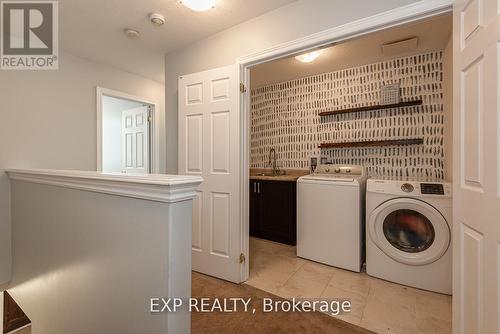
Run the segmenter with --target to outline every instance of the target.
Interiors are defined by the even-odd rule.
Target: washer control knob
[[[341,169],[340,168],[336,168],[334,171],[336,172],[334,173],[340,173],[341,171]]]
[[[351,169],[347,168],[349,169],[346,169],[346,173],[351,173]]]
[[[401,186],[401,190],[404,192],[408,193],[413,192],[414,188],[413,184],[405,183]]]
[[[325,171],[327,173],[331,172],[330,171],[330,168],[326,168]]]

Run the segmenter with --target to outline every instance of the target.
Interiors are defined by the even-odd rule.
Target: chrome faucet
[[[271,148],[269,152],[269,159],[268,163],[272,168],[272,174],[275,175],[279,175],[280,173],[279,167],[277,167],[276,156],[276,150],[273,148]]]

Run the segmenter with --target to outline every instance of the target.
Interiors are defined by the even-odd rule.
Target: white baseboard
[[[4,302],[4,292],[2,291],[0,291],[0,333],[3,333],[3,316],[4,312],[3,308]]]

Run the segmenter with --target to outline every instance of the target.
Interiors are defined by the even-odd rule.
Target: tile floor
[[[356,273],[324,265],[296,257],[295,248],[290,246],[254,238],[250,238],[250,279],[245,283],[284,298],[319,298],[350,299],[352,304],[352,313],[337,316],[338,318],[376,332],[386,334],[444,334],[451,333],[451,297],[403,286],[371,277],[363,273]]]

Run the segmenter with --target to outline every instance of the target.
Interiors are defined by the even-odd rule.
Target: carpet
[[[234,313],[210,312],[211,313],[192,312],[192,334],[300,334],[372,334],[372,332],[319,312],[304,313],[294,312],[281,312],[263,313],[262,298],[271,298],[276,301],[284,299],[255,288],[245,284],[235,284],[193,272],[192,281],[192,298],[238,298],[252,298],[249,309],[256,308],[256,313],[242,311],[244,306],[239,307],[239,311]]]

